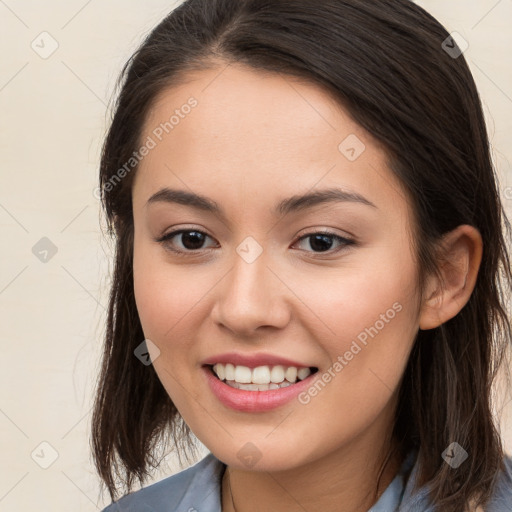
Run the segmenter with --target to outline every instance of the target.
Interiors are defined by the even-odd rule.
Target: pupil
[[[192,250],[200,248],[203,242],[202,237],[204,236],[200,233],[195,231],[192,231],[188,232],[182,233],[182,238],[183,244],[187,249],[191,249]],[[187,244],[188,244],[187,240],[191,241],[191,243],[192,247],[188,247]],[[194,234],[191,237],[190,234]]]
[[[321,251],[329,250],[330,249],[332,245],[332,241],[330,237],[326,235],[316,235],[311,237],[311,241],[310,244],[313,249],[317,249]],[[327,241],[327,247],[324,246]],[[316,242],[320,242],[319,244]]]

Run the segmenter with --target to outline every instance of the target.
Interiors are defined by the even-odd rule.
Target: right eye
[[[185,255],[189,253],[193,254],[194,251],[202,250],[201,246],[204,242],[205,237],[210,238],[207,234],[201,231],[193,229],[181,229],[166,234],[157,240],[157,242],[162,243],[166,249],[167,249],[181,255]],[[173,246],[172,239],[179,235],[183,235],[177,239],[180,240],[183,248],[177,248]]]

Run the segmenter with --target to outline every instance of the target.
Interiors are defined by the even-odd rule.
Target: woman
[[[116,239],[116,257],[103,360],[93,419],[93,450],[97,468],[114,501],[117,496],[113,469],[130,490],[136,477],[143,484],[160,442],[170,433],[179,455],[191,447],[191,431],[210,451],[207,457],[186,470],[121,499],[104,510],[233,512],[322,510],[350,512],[512,510],[512,460],[505,455],[490,405],[491,387],[512,338],[505,303],[512,279],[505,236],[511,230],[501,204],[482,111],[474,81],[456,42],[435,19],[409,0],[329,0],[314,3],[304,0],[187,0],[154,29],[122,71],[124,80],[102,154],[100,185],[110,233]]]

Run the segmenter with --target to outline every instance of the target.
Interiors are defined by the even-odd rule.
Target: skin
[[[237,512],[324,510],[367,511],[374,503],[373,493],[381,461],[394,442],[390,437],[399,384],[418,329],[432,329],[454,316],[464,306],[473,290],[481,257],[481,236],[473,227],[461,226],[447,236],[443,281],[429,277],[425,297],[420,297],[416,288],[418,271],[411,244],[412,208],[404,192],[387,165],[385,151],[322,87],[277,74],[267,74],[237,65],[224,65],[187,75],[187,82],[161,93],[146,119],[141,141],[193,96],[199,104],[141,160],[132,189],[134,224],[134,282],[136,302],[144,333],[161,351],[153,363],[160,380],[190,428],[206,447],[229,467],[222,481],[222,511],[232,512],[229,482]],[[314,365],[322,376],[362,332],[373,325],[397,302],[402,308],[307,405],[294,400],[276,409],[261,413],[238,412],[224,406],[211,392],[201,370],[201,361],[213,355],[231,351],[249,354],[267,352]],[[376,207],[353,202],[332,202],[282,216],[272,216],[271,210],[282,198],[334,186],[361,194]],[[182,205],[161,202],[146,205],[150,196],[165,186],[203,194],[221,205],[226,219]],[[323,229],[357,242],[347,246],[330,237],[331,249],[321,252],[311,238],[298,239]],[[177,235],[165,245],[154,240],[177,229],[199,230],[207,234],[195,252],[186,237]],[[366,146],[360,157],[351,162],[337,147],[349,134],[355,134]],[[255,239],[264,252],[250,265],[235,250],[248,235]],[[261,457],[255,466],[249,468],[236,454],[249,441]],[[378,492],[379,496],[394,477],[402,461],[397,455],[386,466]],[[172,253],[169,246],[189,252],[183,258]]]

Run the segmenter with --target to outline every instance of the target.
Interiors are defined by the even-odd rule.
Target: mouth
[[[232,388],[248,391],[261,392],[278,389],[290,386],[304,380],[318,371],[318,367],[300,367],[277,365],[266,365],[250,368],[246,366],[240,365],[217,363],[204,365],[216,378]]]

